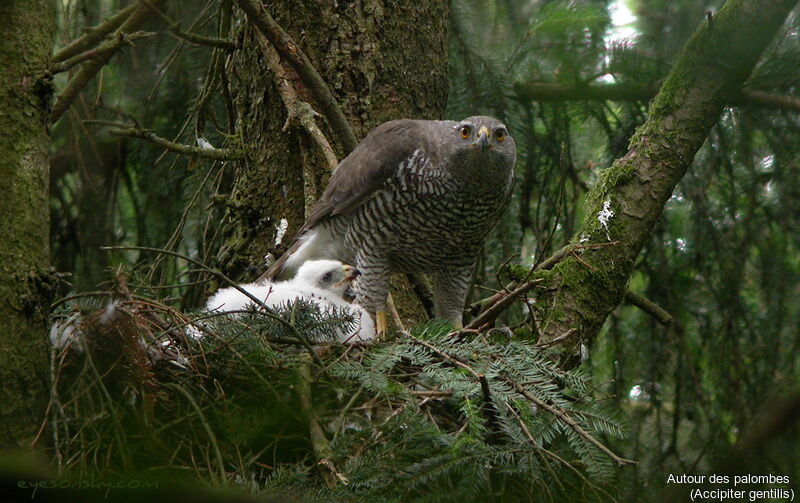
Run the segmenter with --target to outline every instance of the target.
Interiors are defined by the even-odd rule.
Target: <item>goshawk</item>
[[[508,205],[512,190],[515,143],[502,123],[491,117],[475,116],[459,121],[396,120],[378,126],[337,166],[324,193],[314,207],[290,249],[257,280],[291,277],[304,261],[326,258],[353,264],[362,273],[356,284],[357,302],[375,314],[379,333],[386,330],[385,308],[390,273],[427,272],[433,276],[435,315],[459,326],[471,275],[481,247]]]

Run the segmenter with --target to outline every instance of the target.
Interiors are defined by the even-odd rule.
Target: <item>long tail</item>
[[[290,257],[296,253],[303,243],[300,239],[296,239],[289,249],[277,260],[260,276],[256,279],[255,283],[261,284],[267,281],[272,281],[276,279],[280,279],[281,275],[285,268],[286,264]]]
[[[330,256],[331,250],[327,245],[331,235],[323,229],[314,228],[307,230],[297,237],[288,250],[257,279],[255,283],[262,283],[268,280],[284,280],[293,277],[297,270],[305,261],[326,258],[336,258],[336,256]]]

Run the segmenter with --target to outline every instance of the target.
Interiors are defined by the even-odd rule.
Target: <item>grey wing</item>
[[[417,149],[423,150],[428,157],[436,157],[434,143],[436,134],[434,130],[436,121],[398,120],[385,123],[374,129],[337,167],[330,179],[326,189],[311,211],[308,219],[301,231],[314,227],[326,218],[346,213],[368,199],[383,186],[405,160],[409,159]]]
[[[426,156],[435,161],[437,155],[435,144],[437,137],[437,127],[441,122],[402,119],[385,123],[372,130],[347,157],[340,162],[331,177],[325,191],[311,210],[307,220],[297,233],[293,245],[266,272],[259,277],[258,282],[275,277],[283,268],[289,256],[297,250],[301,243],[296,238],[333,216],[341,215],[357,207],[376,193],[395,172],[403,162],[410,158],[418,148],[423,150]]]

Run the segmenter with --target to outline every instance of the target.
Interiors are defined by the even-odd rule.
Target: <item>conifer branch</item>
[[[520,394],[564,423],[580,436],[597,448],[616,463],[620,467],[637,464],[635,461],[619,457],[585,430],[563,410],[557,408],[534,396],[519,384],[509,379],[504,379],[505,382],[516,389]]]

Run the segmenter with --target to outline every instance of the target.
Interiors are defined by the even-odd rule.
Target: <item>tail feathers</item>
[[[302,244],[299,240],[296,240],[294,244],[277,260],[260,276],[256,279],[255,283],[259,284],[263,284],[264,282],[276,280],[280,277],[290,256],[294,254],[299,249]]]
[[[264,283],[265,281],[284,280],[293,277],[300,265],[307,260],[318,258],[314,256],[315,246],[315,241],[318,236],[318,230],[309,230],[297,239],[288,250],[257,279],[255,283]]]

